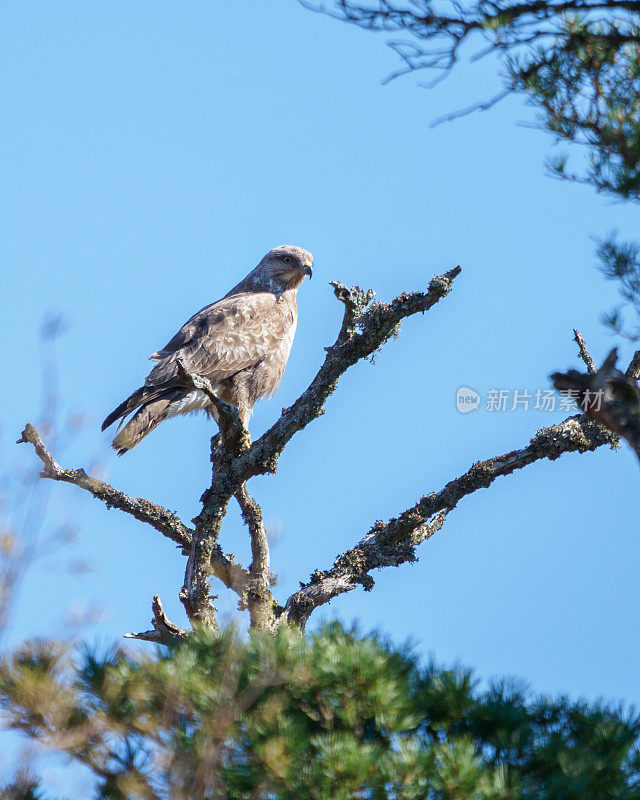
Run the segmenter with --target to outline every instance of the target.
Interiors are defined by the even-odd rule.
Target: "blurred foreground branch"
[[[636,353],[626,374],[616,368],[617,358],[617,349],[613,348],[610,352],[600,368],[593,373],[586,374],[573,370],[563,373],[554,373],[551,378],[555,388],[572,396],[586,415],[617,435],[626,439],[640,460],[640,392],[637,381],[637,365],[640,365],[640,350]]]

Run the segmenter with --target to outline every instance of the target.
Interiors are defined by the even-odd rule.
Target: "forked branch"
[[[26,424],[18,443],[30,443],[44,466],[40,477],[73,484],[86,491],[105,504],[107,508],[116,508],[153,527],[165,536],[181,546],[183,554],[188,555],[190,551],[194,530],[188,527],[174,514],[158,504],[143,498],[132,498],[105,482],[87,475],[83,469],[68,470],[61,467],[44,444],[38,432],[31,424]],[[211,551],[211,573],[242,599],[246,597],[249,581],[249,572],[236,563],[233,556],[224,553],[218,546]]]
[[[404,293],[389,303],[375,302],[373,292],[333,282],[335,295],[344,307],[343,320],[335,343],[326,349],[325,361],[307,389],[264,435],[244,451],[232,445],[245,431],[235,408],[219,400],[206,380],[187,371],[184,364],[179,364],[183,379],[210,396],[220,417],[223,436],[212,440],[213,482],[202,498],[203,507],[192,531],[168,510],[141,498],[133,499],[80,470],[65,470],[55,461],[32,426],[27,425],[20,441],[32,443],[44,466],[43,477],[73,483],[104,502],[109,507],[116,507],[151,525],[178,544],[189,557],[181,598],[193,625],[200,624],[215,629],[217,622],[208,580],[214,576],[239,596],[241,608],[249,608],[252,627],[271,628],[286,621],[303,626],[314,609],[361,584],[367,591],[373,586],[372,570],[416,560],[415,547],[436,533],[462,498],[492,484],[496,479],[543,459],[555,459],[567,452],[589,452],[605,444],[616,445],[618,433],[626,438],[640,455],[640,404],[637,380],[640,373],[640,352],[635,355],[625,375],[615,368],[615,351],[595,373],[584,339],[575,331],[575,338],[590,375],[573,372],[553,376],[557,386],[578,388],[577,400],[586,413],[539,431],[525,447],[477,463],[439,491],[427,495],[396,518],[376,523],[356,545],[337,558],[330,570],[318,571],[281,607],[274,602],[270,589],[271,581],[269,549],[260,506],[249,493],[245,482],[253,476],[276,471],[278,456],[293,436],[324,412],[324,404],[335,389],[340,376],[357,362],[370,357],[396,333],[403,318],[425,311],[447,295],[460,271],[458,267],[432,280],[426,292]],[[217,539],[230,499],[236,497],[251,538],[252,562],[247,570],[222,552]],[[166,641],[187,635],[184,630],[167,619],[157,596],[153,604],[153,630],[131,636],[152,641]],[[596,413],[586,396],[601,387],[605,393],[604,411]]]
[[[270,629],[287,621],[303,627],[313,611],[335,597],[360,585],[369,590],[373,585],[372,570],[416,560],[415,548],[442,528],[448,515],[464,497],[490,485],[497,479],[542,459],[554,460],[564,453],[592,451],[604,444],[616,445],[618,434],[625,436],[640,453],[640,406],[637,380],[640,373],[640,351],[636,353],[625,375],[615,369],[615,351],[610,355],[601,369],[596,371],[582,336],[574,331],[580,354],[591,374],[585,375],[575,372],[553,376],[558,388],[578,387],[577,399],[585,413],[539,431],[525,447],[477,463],[439,491],[427,495],[396,518],[376,523],[357,544],[336,559],[331,569],[316,572],[288,600],[284,609],[272,599],[269,547],[260,506],[249,493],[245,482],[253,476],[276,471],[279,455],[292,437],[324,412],[324,404],[335,389],[340,376],[353,364],[370,357],[390,338],[396,335],[403,318],[428,310],[449,292],[460,267],[431,280],[427,292],[404,293],[389,303],[374,302],[374,292],[333,282],[335,296],[344,304],[343,320],[335,343],[326,349],[325,361],[307,389],[264,435],[247,449],[235,446],[246,432],[235,408],[219,400],[206,379],[188,372],[183,362],[178,365],[183,379],[211,397],[219,416],[222,436],[212,438],[213,481],[202,497],[202,511],[194,521],[195,529],[188,528],[174,514],[147,500],[130,498],[104,482],[91,478],[82,470],[65,470],[56,462],[33,427],[27,425],[19,441],[31,443],[44,466],[41,476],[74,484],[106,503],[140,519],[181,545],[188,558],[181,598],[192,624],[217,629],[217,620],[208,580],[214,576],[240,597],[240,608],[249,608],[252,627]],[[236,497],[251,538],[252,562],[248,570],[235,562],[233,556],[224,554],[217,541],[230,499]],[[152,630],[127,636],[164,643],[185,637],[187,632],[168,619],[157,596],[153,600]],[[588,392],[599,388],[605,389],[605,411],[597,415],[587,400]]]
[[[335,343],[326,349],[325,360],[310,385],[290,408],[285,409],[276,423],[246,450],[231,452],[226,447],[212,446],[213,478],[211,487],[202,495],[202,510],[195,520],[195,532],[180,596],[190,620],[215,628],[214,598],[210,595],[208,581],[212,574],[211,563],[212,554],[218,546],[218,539],[229,502],[250,478],[257,475],[276,472],[279,455],[295,434],[324,413],[324,404],[336,388],[338,380],[345,371],[359,361],[370,357],[389,339],[397,334],[401,321],[407,317],[430,309],[451,290],[454,279],[461,273],[459,266],[442,275],[432,278],[427,290],[401,294],[390,303],[373,302],[374,294],[372,290],[365,292],[357,286],[349,288],[339,283],[333,283],[335,296],[344,304],[343,321]],[[265,585],[264,575],[257,582],[252,575],[252,586]],[[266,607],[263,603],[259,617],[265,619]],[[260,540],[254,536],[254,544]]]

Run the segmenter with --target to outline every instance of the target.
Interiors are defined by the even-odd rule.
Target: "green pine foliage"
[[[640,245],[635,242],[618,242],[615,231],[602,240],[596,240],[597,247],[596,252],[598,259],[599,268],[605,278],[616,282],[623,302],[602,316],[601,320],[603,324],[615,333],[632,341],[637,341],[640,337]],[[623,312],[625,305],[635,318],[630,327],[625,324]]]
[[[549,162],[550,169],[556,176],[590,184],[598,190],[626,200],[640,201],[640,14],[592,20],[586,13],[559,17],[555,35],[544,40],[544,44],[532,47],[506,58],[513,89],[523,91],[540,112],[540,123],[560,141],[586,145],[586,167],[574,173],[568,170],[566,157],[559,157]]]
[[[583,183],[622,201],[640,202],[640,2],[636,0],[524,0],[466,0],[416,0],[402,5],[390,0],[334,0],[324,3],[300,0],[302,4],[368,30],[391,33],[394,37],[388,44],[400,55],[402,66],[392,77],[419,70],[435,71],[436,81],[453,70],[470,53],[472,62],[492,53],[499,65],[504,88],[491,99],[484,99],[440,119],[447,120],[478,109],[487,109],[509,94],[521,94],[536,109],[538,126],[552,134],[557,144],[581,146],[547,159],[548,170],[554,177]],[[617,281],[623,304],[602,315],[602,322],[611,332],[636,342],[640,337],[640,267],[637,243],[618,245],[613,235],[598,244],[598,268],[606,277]],[[637,319],[630,329],[624,322],[623,307]]]
[[[130,798],[254,798],[286,800],[352,800],[359,797],[374,800],[626,800],[640,797],[639,719],[632,713],[607,705],[537,698],[518,683],[503,681],[482,687],[469,671],[422,664],[409,649],[399,649],[375,636],[364,636],[333,623],[313,636],[285,628],[274,635],[254,632],[246,642],[231,629],[215,636],[202,632],[175,647],[145,655],[119,650],[100,655],[88,650],[74,653],[54,642],[27,643],[4,659],[0,672],[0,705],[7,726],[89,768],[96,782],[96,798],[115,800]],[[1,797],[44,799],[46,790],[33,776],[18,776]]]
[[[586,145],[587,165],[574,171],[567,169],[567,157],[555,158],[549,165],[556,176],[586,182],[600,190],[628,200],[640,200],[640,3],[636,0],[527,0],[518,3],[513,0],[466,0],[414,0],[406,4],[389,1],[335,0],[323,3],[300,0],[303,5],[368,30],[393,34],[389,44],[401,58],[401,67],[391,77],[422,69],[435,73],[436,81],[457,67],[459,62],[469,57],[472,63],[492,53],[498,60],[504,89],[491,99],[480,98],[477,103],[445,119],[480,108],[486,109],[510,93],[524,93],[530,103],[538,109],[540,125],[561,141]]]
[[[558,18],[554,36],[544,37],[543,44],[533,46],[507,57],[507,69],[513,89],[524,92],[531,103],[538,108],[541,127],[552,133],[559,142],[583,145],[584,149],[583,168],[570,169],[568,156],[562,155],[548,160],[547,165],[553,176],[590,185],[599,191],[626,201],[640,201],[640,3],[637,11],[623,14],[613,13],[595,18],[586,13],[565,15]],[[611,332],[635,342],[640,334],[640,246],[635,242],[619,243],[612,235],[597,242],[598,268],[607,279],[616,281],[623,301],[621,305],[602,315],[601,321]],[[625,306],[637,320],[630,329],[626,327],[623,311]]]

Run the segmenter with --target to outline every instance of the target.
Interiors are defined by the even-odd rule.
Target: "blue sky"
[[[464,269],[451,295],[426,315],[411,319],[374,362],[353,368],[327,404],[327,413],[294,439],[281,460],[279,474],[252,482],[275,538],[272,556],[280,600],[366,533],[373,521],[394,515],[478,461],[525,445],[537,429],[567,416],[557,412],[457,413],[457,388],[547,389],[549,372],[578,364],[570,329],[579,327],[599,362],[613,343],[597,321],[616,296],[595,271],[591,236],[616,228],[630,236],[637,227],[636,209],[546,177],[542,164],[553,142],[529,126],[533,112],[516,97],[492,109],[431,130],[432,119],[491,93],[498,85],[494,63],[464,67],[433,91],[421,89],[415,76],[380,85],[397,63],[382,38],[310,13],[291,0],[272,2],[114,2],[5,4],[0,32],[0,96],[3,112],[0,229],[2,276],[0,341],[7,379],[0,408],[2,458],[8,470],[32,457],[12,445],[26,421],[37,419],[40,398],[38,329],[44,314],[59,311],[70,324],[57,350],[64,409],[84,412],[90,422],[59,457],[65,467],[101,464],[111,483],[131,495],[149,497],[191,520],[209,478],[208,441],[213,425],[198,416],[166,423],[122,460],[112,454],[98,424],[145,377],[148,355],[163,345],[194,311],[223,295],[274,245],[300,244],[315,254],[315,279],[300,290],[300,323],[287,371],[275,399],[257,406],[251,429],[256,437],[307,387],[337,331],[341,310],[328,284],[331,279],[373,288],[382,299],[425,286],[431,276],[460,263]],[[461,502],[440,533],[421,548],[419,563],[377,573],[373,593],[354,592],[333,602],[323,614],[381,629],[400,641],[410,637],[425,656],[474,666],[482,677],[507,674],[525,677],[538,691],[640,701],[638,681],[638,466],[624,448],[536,464]],[[45,554],[27,579],[15,617],[12,638],[63,631],[68,610],[104,608],[101,621],[88,627],[86,636],[103,643],[148,626],[151,597],[159,592],[172,619],[185,620],[178,599],[185,559],[155,531],[58,483],[50,488],[51,521],[76,520],[81,538],[66,554]],[[223,529],[222,546],[248,559],[247,534],[234,508]],[[63,567],[69,559],[91,563],[92,571],[76,575]],[[222,618],[234,618],[234,600],[220,593]]]

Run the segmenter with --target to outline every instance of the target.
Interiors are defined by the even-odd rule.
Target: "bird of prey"
[[[296,246],[279,246],[269,251],[252,271],[220,300],[207,306],[191,317],[166,346],[151,356],[157,363],[146,378],[143,386],[135,391],[104,420],[102,431],[119,419],[121,427],[128,414],[135,413],[114,438],[112,445],[120,456],[134,447],[161,422],[169,417],[201,410],[218,419],[216,409],[206,393],[189,383],[185,372],[207,379],[220,399],[235,406],[246,430],[255,401],[274,394],[282,378],[295,334],[298,314],[296,300],[297,291],[307,274],[311,278],[313,257],[308,251]]]

